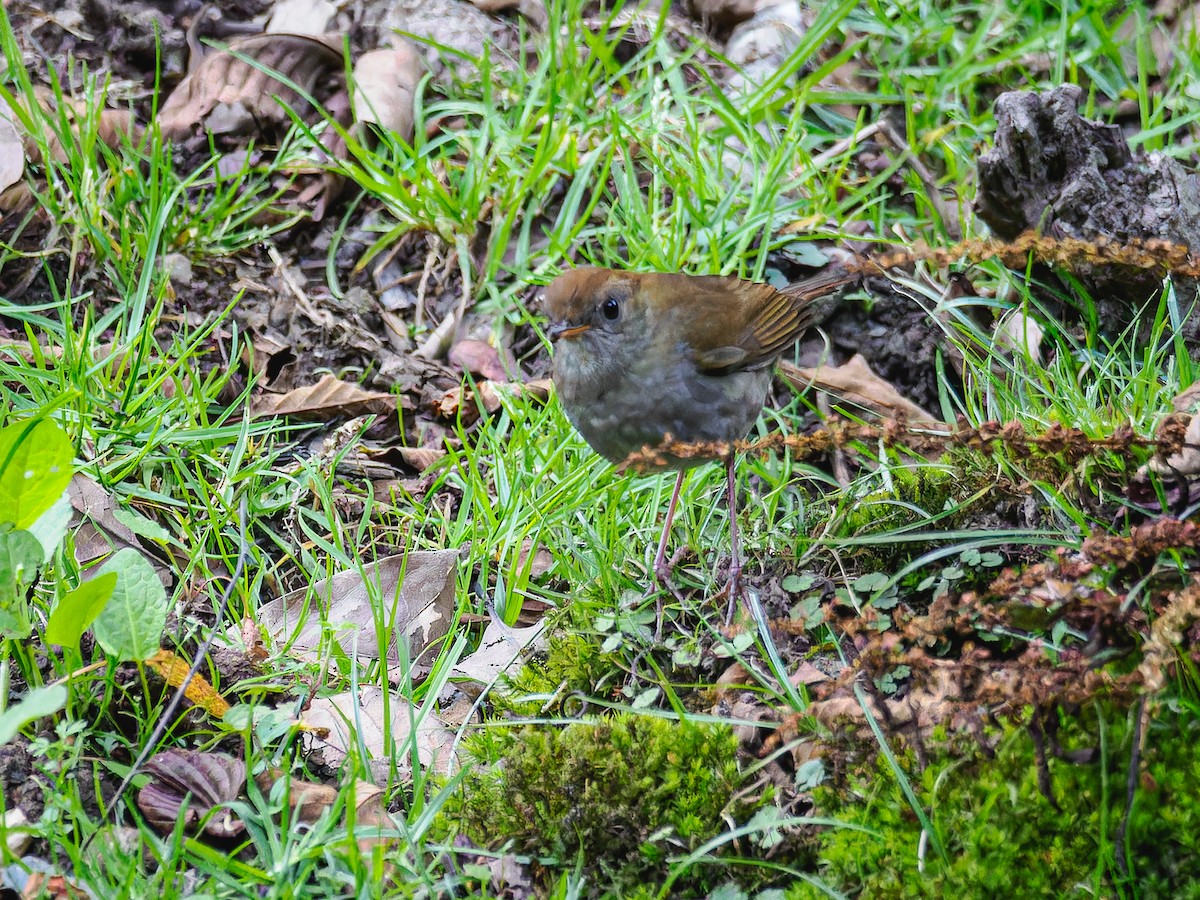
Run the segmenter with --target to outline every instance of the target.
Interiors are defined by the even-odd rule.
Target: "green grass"
[[[670,718],[735,720],[706,693],[721,659],[738,655],[749,673],[743,686],[775,720],[807,708],[808,690],[787,680],[799,652],[836,657],[841,635],[814,620],[804,652],[765,629],[725,631],[720,590],[729,537],[721,466],[690,472],[670,544],[688,549],[676,572],[684,599],[654,593],[649,571],[672,479],[621,476],[586,448],[554,402],[505,391],[501,410],[476,424],[450,423],[452,438],[421,489],[375,495],[369,480],[338,463],[363,440],[364,425],[338,455],[314,453],[311,426],[242,416],[254,388],[237,362],[253,341],[236,314],[245,297],[232,288],[213,309],[191,307],[169,282],[168,255],[225,271],[235,258],[309,257],[303,211],[287,207],[287,160],[301,157],[315,135],[297,126],[273,158],[222,175],[216,155],[183,172],[154,132],[109,147],[97,138],[110,83],[96,70],[61,80],[26,60],[2,13],[0,91],[49,160],[30,169],[37,210],[0,223],[0,284],[41,255],[26,295],[0,301],[5,327],[27,339],[0,348],[0,423],[43,415],[60,424],[75,445],[76,465],[129,514],[171,577],[173,624],[163,643],[190,655],[206,634],[239,554],[248,557],[216,642],[274,596],[404,549],[468,548],[459,569],[455,613],[494,613],[509,624],[544,600],[559,632],[508,697],[484,695],[477,704],[556,730],[585,711],[633,710]],[[372,145],[347,132],[350,157],[336,166],[352,185],[327,252],[326,283],[336,297],[409,235],[424,237],[443,277],[438,312],[477,319],[502,346],[516,333],[540,335],[538,289],[563,268],[582,263],[779,279],[777,250],[819,266],[827,245],[869,233],[880,246],[985,235],[972,210],[975,160],[993,133],[992,103],[1001,90],[1084,83],[1087,115],[1105,119],[1131,100],[1140,119],[1133,145],[1195,162],[1190,130],[1200,113],[1182,48],[1155,91],[1153,53],[1128,35],[1149,13],[1092,2],[822,4],[793,54],[767,84],[732,96],[721,91],[705,48],[679,45],[670,22],[651,16],[652,38],[635,43],[615,11],[597,28],[582,23],[582,0],[551,4],[544,33],[527,32],[519,60],[487,59],[450,84],[421,83],[412,144],[391,135]],[[1112,515],[1145,453],[1098,452],[1077,463],[1009,452],[959,452],[934,461],[864,441],[850,456],[867,464],[839,486],[824,460],[765,453],[740,460],[741,529],[751,577],[795,587],[773,609],[815,609],[832,599],[884,628],[951,589],[986,587],[1003,552],[1018,563],[1128,524]],[[156,835],[122,799],[130,846],[98,854],[112,837],[89,800],[99,777],[120,779],[162,716],[168,695],[144,667],[119,666],[96,648],[50,650],[34,637],[4,642],[4,672],[31,689],[72,675],[65,711],[23,729],[49,805],[29,833],[57,847],[75,879],[97,894],[249,896],[350,895],[386,886],[389,897],[489,891],[473,851],[444,845],[438,814],[462,805],[461,784],[399,765],[416,747],[401,741],[381,778],[397,836],[389,847],[362,854],[342,804],[306,830],[293,825],[280,791],[236,801],[248,835],[228,853],[182,831]],[[894,273],[895,285],[938,322],[946,337],[940,415],[1020,423],[1035,433],[1063,423],[1099,439],[1126,425],[1147,436],[1196,374],[1177,335],[1187,298],[1163,298],[1147,341],[1054,320],[1021,278],[990,262],[971,268],[973,282],[1003,298],[943,300],[941,272]],[[775,827],[730,819],[711,841],[646,847],[648,897],[695,883],[746,887],[810,878],[817,892],[918,877],[894,848],[916,846],[925,816],[950,856],[930,879],[975,897],[957,878],[992,864],[978,846],[1010,824],[998,811],[991,825],[946,813],[936,772],[981,771],[982,806],[1062,825],[1065,816],[1039,804],[1025,746],[1010,734],[998,765],[949,749],[921,773],[900,749],[866,781],[839,793],[830,774],[818,813],[841,827],[784,829],[786,850],[762,868],[757,835]],[[422,715],[437,708],[454,664],[473,650],[481,629],[460,620],[415,666],[353,661],[330,645],[317,661],[272,654],[258,674],[218,687],[244,704],[237,728],[197,714],[173,722],[158,745],[242,751],[253,771],[270,765],[304,778],[303,738],[284,715],[310,695],[395,683]],[[1097,892],[1158,897],[1115,870],[1111,848],[1111,818],[1086,822],[1064,867]],[[552,833],[535,870],[546,896],[597,896],[597,857]],[[1021,308],[1046,330],[1040,358],[999,349],[975,312]],[[43,572],[29,600],[39,622],[82,576],[71,536]],[[483,765],[497,766],[518,738],[501,723],[459,730]],[[1186,733],[1195,691],[1184,667],[1162,701],[1185,711],[1160,723],[1164,746]],[[857,135],[884,119],[906,143],[864,165]],[[758,431],[800,431],[813,416],[811,399],[764,412]],[[986,516],[999,497],[1037,509],[1031,527],[996,527]],[[366,231],[368,247],[351,274],[337,269],[337,252]],[[355,753],[334,780],[342,787],[380,774]],[[1144,577],[1187,579],[1195,560],[1176,558]],[[1093,769],[1075,779],[1108,798],[1122,774],[1096,788]],[[531,571],[529,547],[550,551],[548,571]],[[33,86],[48,83],[58,111],[38,106]],[[663,641],[653,639],[656,600],[668,616]],[[1075,637],[1039,634],[1056,653]],[[1168,768],[1182,794],[1194,772]],[[404,322],[418,344],[430,323]],[[932,184],[908,161],[913,154],[935,175]]]

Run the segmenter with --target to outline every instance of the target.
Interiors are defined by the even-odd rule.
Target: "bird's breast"
[[[554,380],[559,399],[570,420],[593,449],[615,463],[646,446],[656,447],[668,436],[689,443],[728,442],[744,438],[760,412],[771,377],[769,370],[741,371],[719,375],[701,373],[692,361],[676,353],[655,355],[649,347],[623,346],[623,353],[600,352],[579,342],[561,342],[554,359]],[[671,468],[684,468],[704,462],[706,456],[694,459],[671,458]]]

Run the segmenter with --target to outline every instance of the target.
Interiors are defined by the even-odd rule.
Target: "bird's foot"
[[[656,558],[653,570],[653,574],[656,590],[656,618],[655,641],[661,641],[664,616],[664,595],[667,591],[678,601],[683,602],[683,595],[674,581],[672,576],[676,565],[686,552],[686,547],[680,547],[668,558]]]

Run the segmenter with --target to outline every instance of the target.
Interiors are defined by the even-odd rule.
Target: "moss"
[[[962,472],[952,468],[924,465],[913,467],[897,467],[890,469],[890,487],[886,490],[878,490],[849,501],[850,505],[842,511],[837,533],[848,537],[881,536],[926,523],[948,510],[952,510],[937,526],[939,530],[955,527],[955,523],[967,516],[966,508],[955,509],[956,505],[972,494],[972,486]],[[911,545],[887,541],[859,549],[860,562],[869,568],[884,568],[906,560],[915,551]]]
[[[441,817],[443,827],[462,834],[478,845],[494,848],[504,846],[569,867],[581,857],[599,877],[593,888],[626,897],[636,886],[667,877],[667,859],[692,850],[729,828],[732,822],[747,820],[753,809],[733,799],[741,779],[736,760],[736,738],[727,726],[681,722],[625,714],[559,728],[529,726],[510,730],[490,729],[467,747],[480,762],[446,804]],[[677,882],[678,892],[703,891],[704,868],[690,871],[691,887]],[[712,867],[712,876],[728,875],[728,869]]]
[[[1200,724],[1191,717],[1173,715],[1150,729],[1126,840],[1130,877],[1121,877],[1113,842],[1126,806],[1126,777],[1131,732],[1125,719],[1107,725],[1107,766],[1050,760],[1055,807],[1039,792],[1033,744],[1025,731],[1010,732],[993,760],[933,763],[913,785],[939,832],[950,862],[941,862],[931,845],[925,852],[924,873],[918,870],[919,825],[886,764],[846,790],[818,789],[814,797],[822,814],[873,833],[835,827],[822,832],[820,854],[823,880],[849,895],[874,898],[1036,896],[1136,896],[1144,898],[1200,897],[1200,807],[1193,802],[1200,788]],[[1079,746],[1101,746],[1094,720],[1090,735],[1077,725],[1064,725],[1064,733]],[[799,885],[788,894],[794,898],[824,896]]]

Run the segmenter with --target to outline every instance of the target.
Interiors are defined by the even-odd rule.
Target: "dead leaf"
[[[1041,347],[1044,336],[1044,330],[1037,320],[1018,309],[1013,309],[1001,319],[994,333],[994,346],[1016,353],[1020,357],[1027,357],[1034,362],[1041,362]]]
[[[1190,476],[1200,474],[1200,411],[1193,414],[1184,435],[1184,445],[1180,451],[1172,454],[1164,460],[1160,455],[1156,455],[1141,469],[1142,473],[1147,469],[1163,475]]]
[[[420,765],[442,774],[449,770],[450,750],[456,735],[432,712],[421,715],[410,700],[396,694],[387,695],[376,685],[362,685],[357,693],[349,692],[315,699],[301,719],[310,730],[323,732],[326,736],[318,739],[313,733],[303,736],[311,749],[324,749],[329,764],[336,765],[354,748],[363,747],[370,759],[395,758],[402,771],[407,771],[411,762],[410,743],[415,747]],[[412,725],[419,717],[414,734]]]
[[[448,356],[450,362],[460,367],[465,371],[488,380],[498,382],[507,382],[509,379],[498,352],[492,345],[485,341],[468,339],[457,342],[451,347]]]
[[[88,891],[61,875],[54,875],[36,871],[31,872],[21,894],[22,900],[26,898],[50,898],[50,900],[83,900],[92,896]]]
[[[877,697],[868,695],[866,699],[871,717],[886,721],[889,727],[895,729],[908,728],[923,738],[927,737],[937,725],[952,723],[958,710],[956,703],[963,696],[956,678],[956,660],[932,663],[933,670],[929,683],[912,687],[903,698],[885,698],[886,716],[881,712]],[[829,730],[845,731],[847,724],[857,727],[860,738],[867,740],[871,733],[863,707],[849,689],[842,689],[827,698],[813,702],[805,712]]]
[[[394,828],[384,806],[384,790],[369,782],[360,779],[347,786],[337,787],[292,777],[278,768],[269,768],[255,777],[255,784],[264,795],[269,795],[280,780],[286,780],[287,796],[295,820],[308,825],[315,824],[326,812],[337,804],[343,791],[351,793],[344,808],[354,810],[353,820],[360,849],[366,851],[385,840],[381,835],[372,836],[364,829]]]
[[[245,831],[245,824],[229,810],[224,810],[213,816],[208,815],[212,810],[237,798],[246,780],[245,763],[227,754],[173,749],[156,755],[147,762],[145,769],[152,779],[138,794],[136,803],[151,825],[162,833],[170,833],[174,829],[182,809],[185,825],[191,830],[204,819],[204,833],[216,838],[237,837]]]
[[[71,526],[74,530],[74,551],[77,562],[84,565],[125,547],[136,549],[151,562],[164,584],[172,584],[176,575],[155,556],[148,553],[129,523],[149,533],[162,527],[133,511],[123,507],[95,481],[83,473],[75,473],[68,488],[68,497],[74,511]]]
[[[355,384],[343,381],[331,375],[324,375],[317,384],[292,390],[284,394],[262,394],[251,403],[251,417],[258,418],[272,416],[290,416],[298,419],[322,421],[338,416],[357,416],[370,413],[381,414],[392,414],[396,412],[397,397],[392,394],[366,390]]]
[[[446,391],[435,406],[435,411],[440,417],[448,419],[460,418],[464,425],[469,425],[479,418],[480,407],[490,415],[501,409],[502,401],[495,382],[483,381],[477,384],[474,390],[466,386],[459,386]],[[538,379],[525,383],[505,383],[501,388],[511,396],[530,395],[542,400],[548,399],[551,383],[549,379]]]
[[[359,570],[348,570],[264,604],[259,611],[260,622],[275,640],[290,642],[293,649],[317,650],[326,632],[348,655],[378,659],[385,636],[376,634],[378,602],[372,602],[368,582],[374,585],[383,607],[381,619],[392,641],[385,652],[393,663],[403,658],[415,659],[425,647],[447,634],[454,614],[456,572],[460,554],[457,550],[413,551],[384,558]],[[406,652],[399,651],[399,641],[406,641]],[[326,612],[320,615],[317,604]]]
[[[66,164],[70,157],[62,142],[67,137],[76,145],[82,144],[80,139],[86,124],[95,115],[95,136],[100,143],[112,150],[118,149],[126,138],[135,145],[141,142],[143,132],[132,112],[127,109],[110,109],[92,110],[86,101],[67,97],[60,98],[45,87],[34,90],[41,111],[34,114],[43,131],[43,139],[50,158],[56,162]],[[25,152],[29,162],[36,164],[43,162],[42,147],[32,135],[24,134]],[[56,125],[64,119],[70,135],[60,134],[52,124]]]
[[[364,124],[371,123],[400,136],[405,142],[411,142],[414,134],[414,99],[417,87],[425,71],[422,58],[411,43],[401,40],[396,46],[368,51],[356,60],[353,71],[354,96],[353,107],[357,122]]]
[[[1179,393],[1172,401],[1173,412],[1186,414],[1193,413],[1200,413],[1200,380]]]
[[[329,26],[337,12],[337,7],[329,0],[277,0],[264,30],[268,33],[286,33],[319,37],[327,32]]]
[[[19,182],[23,177],[25,161],[25,151],[16,115],[8,104],[0,96],[0,192]]]
[[[808,661],[802,661],[797,667],[796,671],[789,676],[789,681],[795,686],[815,684],[830,680],[830,676]]]
[[[838,399],[871,411],[885,418],[903,417],[910,423],[926,422],[938,423],[933,416],[905,397],[893,385],[873,373],[862,354],[857,354],[841,366],[822,366],[815,368],[798,367],[784,361],[779,363],[778,368],[781,375],[794,386],[802,390],[811,386],[831,394]]]
[[[341,66],[340,38],[330,43],[309,36],[292,34],[252,35],[232,42],[228,50],[211,52],[180,83],[159,111],[158,122],[164,138],[178,140],[188,136],[199,123],[215,133],[257,129],[264,122],[282,125],[289,121],[287,111],[292,110],[308,119],[312,115],[308,102],[279,78],[285,78],[309,94],[323,73]]]
[[[485,630],[477,650],[461,659],[451,672],[451,678],[467,678],[490,686],[516,662],[533,649],[544,628],[544,621],[524,628],[512,628],[493,618]]]
[[[186,698],[209,714],[213,718],[221,718],[230,710],[230,705],[212,686],[204,676],[197,672],[188,683],[185,692]],[[177,688],[182,685],[190,669],[190,663],[169,650],[162,649],[146,662],[152,668],[171,686]]]

